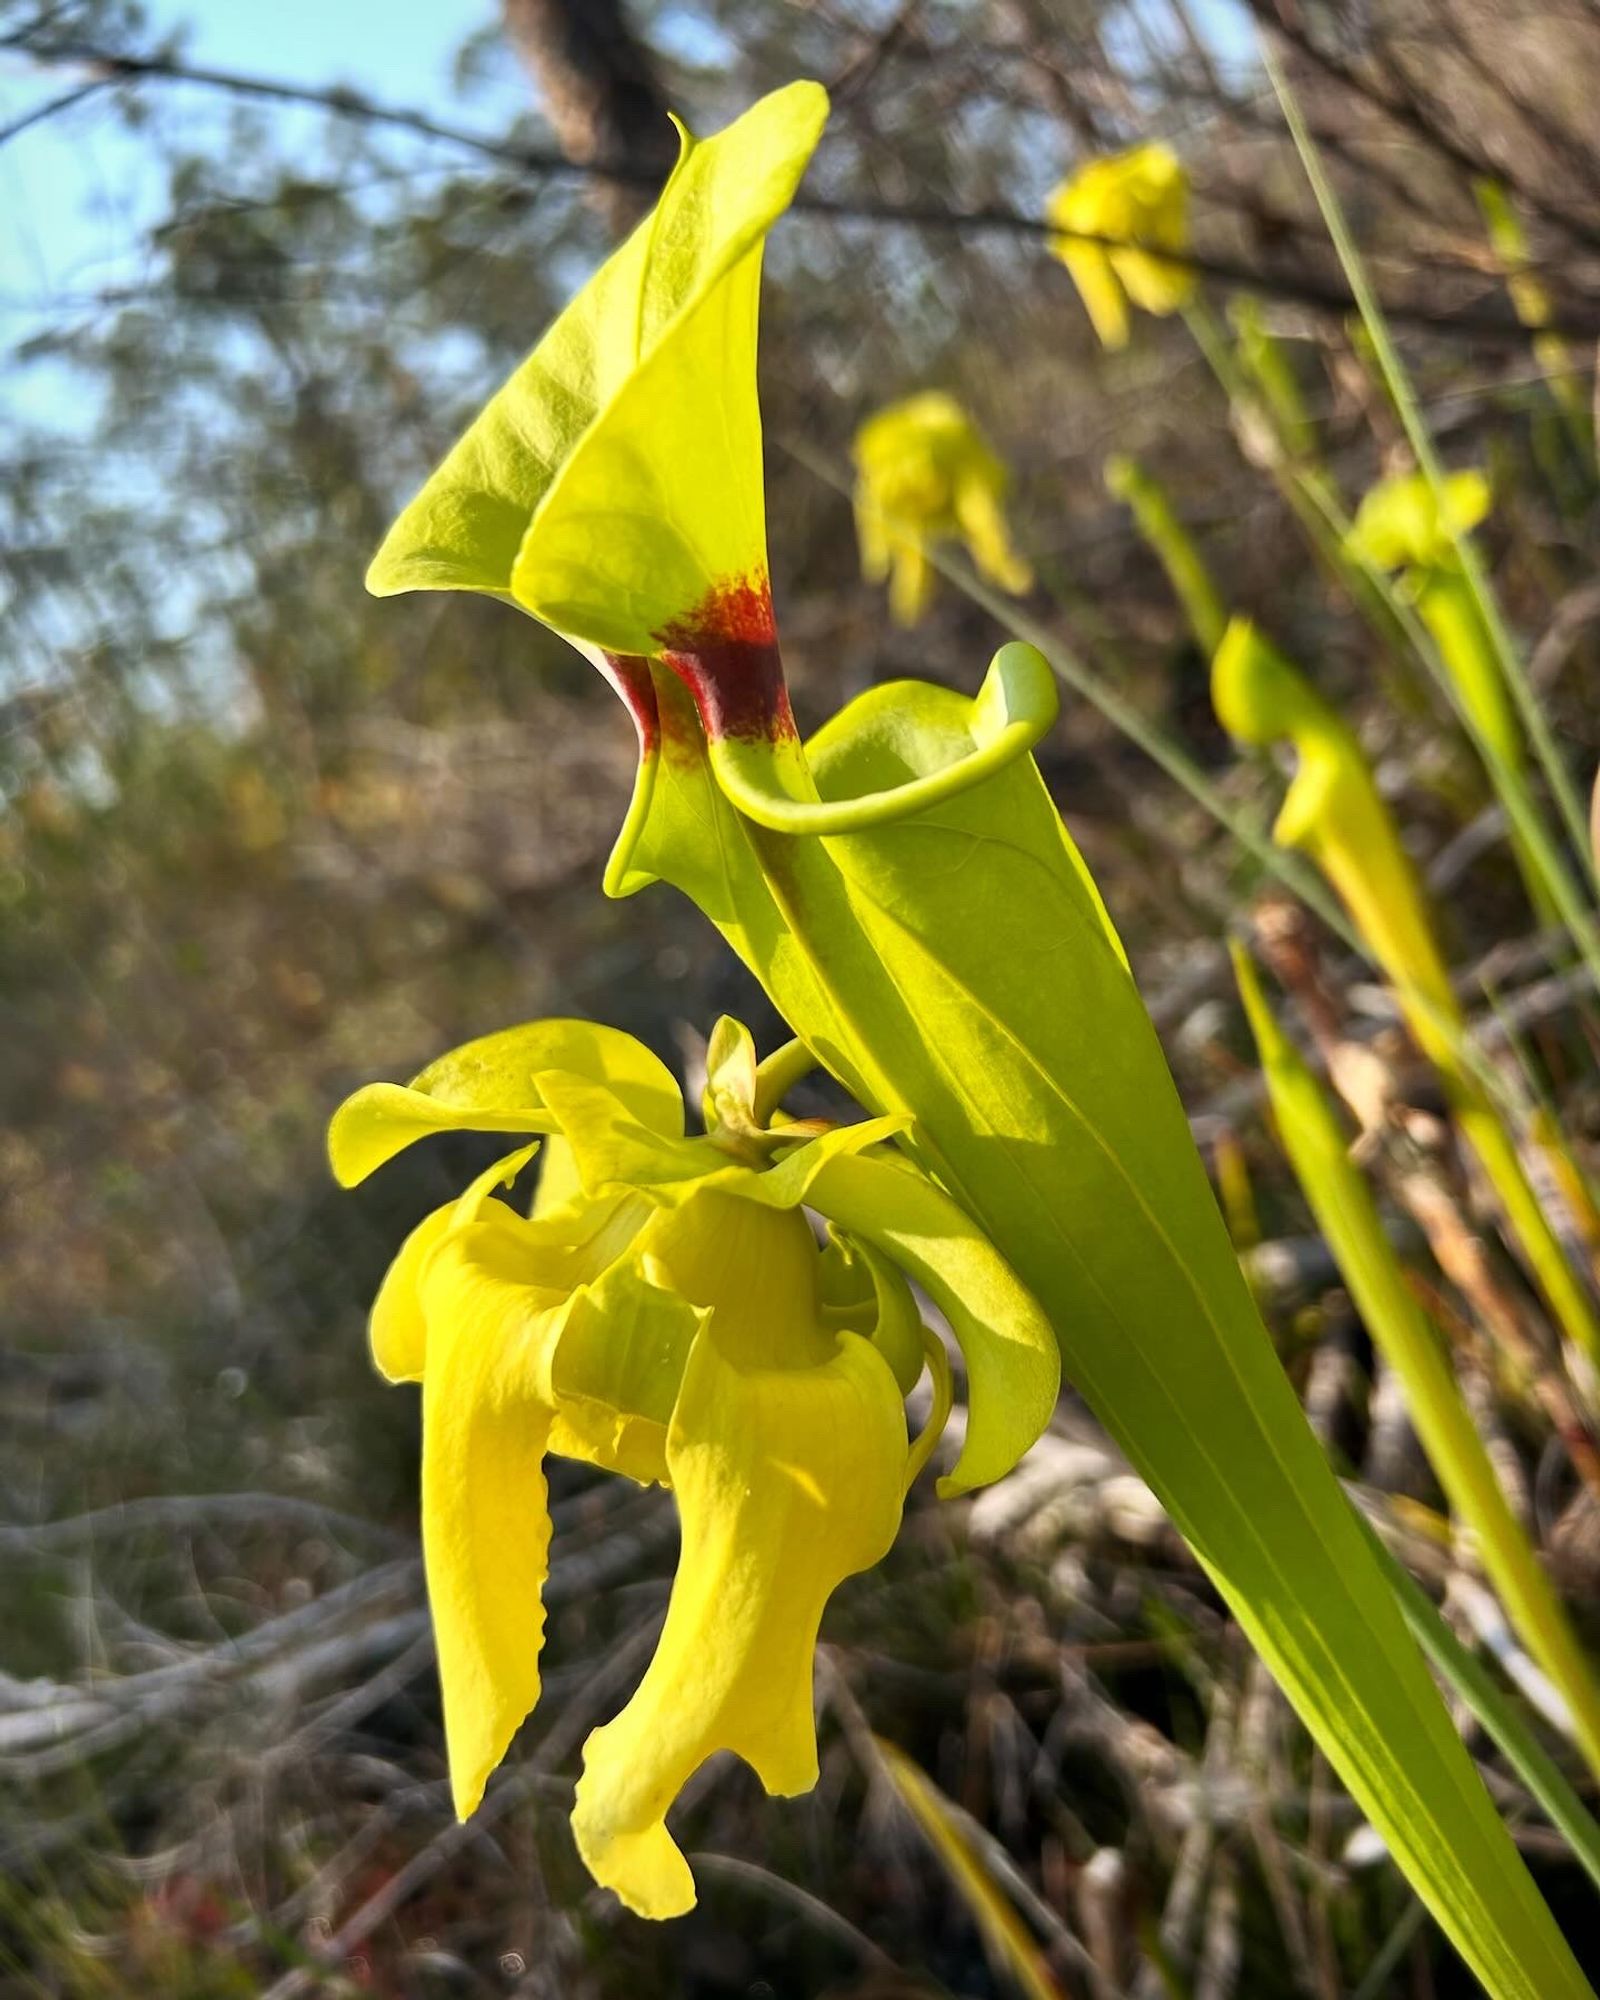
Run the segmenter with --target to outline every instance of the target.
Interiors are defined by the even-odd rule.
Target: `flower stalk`
[[[1104,474],[1107,490],[1130,507],[1140,532],[1158,557],[1185,612],[1192,634],[1207,660],[1214,654],[1227,628],[1227,615],[1221,596],[1196,544],[1182,525],[1162,484],[1131,455],[1115,454],[1106,460]]]

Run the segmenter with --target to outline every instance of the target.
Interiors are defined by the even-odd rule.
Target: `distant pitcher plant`
[[[1193,273],[1183,260],[1189,250],[1188,179],[1181,162],[1168,146],[1152,143],[1087,161],[1054,190],[1047,205],[1046,220],[1062,233],[1052,239],[1052,248],[1068,269],[1102,345],[1112,350],[1126,347],[1130,333],[1130,304],[1160,317],[1181,311],[1194,293]]]
[[[782,1258],[803,1265],[793,1204],[804,1200],[924,1284],[964,1244],[996,1262],[1021,1328],[1037,1300],[1071,1378],[1156,1492],[1394,1855],[1492,1993],[1541,2000],[1587,1992],[1451,1724],[1373,1551],[1313,1438],[1241,1277],[1170,1077],[1107,913],[1029,754],[1056,716],[1055,682],[1032,647],[1002,647],[975,699],[920,681],[873,686],[803,744],[788,704],[768,580],[755,356],[762,239],[790,199],[827,115],[823,91],[803,82],[773,94],[709,142],[690,139],[655,210],[577,296],[404,510],[372,565],[375,591],[457,587],[496,595],[559,631],[599,667],[630,708],[641,747],[635,794],[604,879],[615,896],[664,879],[694,900],[761,981],[802,1044],[869,1112],[868,1126],[802,1139],[750,1116],[744,1160],[711,1164],[718,1144],[650,1130],[618,1152],[588,1083],[545,1085],[493,1129],[559,1131],[584,1201],[649,1203],[639,1242],[687,1230],[702,1187],[790,1233]],[[653,1302],[686,1358],[669,1413],[665,1363],[648,1403],[685,1522],[685,1560],[662,1648],[677,1675],[691,1621],[732,1688],[749,1656],[798,1689],[797,1657],[833,1580],[875,1559],[890,1535],[907,1464],[894,1363],[867,1327],[852,1344],[791,1308],[793,1358],[741,1352],[740,1292],[713,1293],[692,1251],[671,1248],[627,1280],[619,1315],[640,1307],[640,1285],[681,1296],[687,1310]],[[670,1745],[624,1715],[593,1741],[576,1817],[584,1853],[640,1907],[682,1907],[684,1878],[659,1843],[663,1802],[709,1749],[731,1741],[783,1790],[811,1765],[787,1747],[764,1767],[761,1734],[713,1721],[711,1693],[647,1680],[639,1696]],[[748,1468],[751,1512],[763,1513],[760,1453],[813,1433],[812,1388],[849,1376],[852,1416],[828,1435],[862,1480],[861,1519],[768,1576],[771,1613],[695,1581],[700,1518],[739,1533],[718,1466]],[[951,1281],[989,1339],[965,1339],[976,1452],[993,1423],[994,1452],[956,1477],[993,1476],[1037,1431],[1049,1386],[1031,1334],[1012,1338]],[[420,1281],[431,1398],[434,1329],[461,1313],[452,1251],[434,1242]],[[578,1259],[574,1279],[540,1276],[530,1241],[529,1280],[552,1307],[580,1285],[602,1319],[611,1311],[604,1270]],[[921,1211],[890,1236],[844,1197],[866,1175]],[[502,1720],[474,1737],[462,1806],[501,1747]],[[540,1213],[496,1226],[577,1247]],[[743,1383],[770,1363],[793,1371],[781,1394]],[[662,1774],[618,1776],[623,1746]],[[469,1377],[440,1401],[478,1395]],[[540,1417],[521,1448],[537,1456]]]
[[[1000,588],[1018,594],[1031,588],[1033,574],[1011,544],[1002,507],[1007,483],[1006,469],[960,404],[943,392],[927,391],[877,412],[857,431],[854,450],[857,472],[854,503],[863,571],[870,581],[889,579],[890,608],[898,624],[915,625],[931,603],[934,575],[927,549],[941,540],[962,539],[982,575]]]

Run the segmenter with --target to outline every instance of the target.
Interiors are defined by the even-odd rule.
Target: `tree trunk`
[[[636,179],[596,183],[595,199],[619,234],[635,221],[676,158],[676,146],[653,56],[632,28],[623,0],[502,0],[506,34],[534,81],[543,108],[566,155],[576,162],[618,166]]]

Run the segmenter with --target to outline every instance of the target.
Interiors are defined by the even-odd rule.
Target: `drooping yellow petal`
[[[636,1694],[619,1716],[587,1739],[573,1822],[579,1849],[592,1874],[641,1915],[666,1918],[693,1907],[694,1887],[688,1864],[664,1825],[666,1814],[685,1782],[716,1750],[731,1750],[749,1762],[770,1794],[792,1795],[810,1788],[817,1774],[812,1685],[814,1650],[823,1607],[838,1582],[882,1559],[898,1529],[907,1447],[901,1396],[887,1364],[866,1341],[846,1332],[824,1365],[785,1370],[741,1367],[715,1319],[695,1340],[667,1450],[683,1529],[682,1552],[661,1642]]]
[[[881,583],[889,576],[893,551],[887,526],[878,504],[863,483],[858,482],[853,495],[853,506],[862,573],[865,580],[871,583]]]
[[[462,1819],[476,1809],[488,1778],[537,1700],[550,1527],[543,1464],[550,1426],[547,1347],[559,1324],[563,1296],[527,1283],[527,1262],[515,1228],[492,1219],[450,1231],[429,1256],[422,1284],[428,1332],[423,1409],[422,1525],[426,1578],[436,1640],[453,1801]]]
[[[980,574],[999,587],[1018,595],[1032,588],[1033,572],[1011,543],[996,484],[986,479],[967,477],[957,484],[955,507],[961,530]]]
[[[921,621],[933,599],[935,574],[922,542],[914,536],[903,534],[895,537],[893,544],[893,563],[890,579],[890,611],[896,624],[909,629]]]
[[[1070,274],[1102,347],[1115,351],[1127,347],[1131,326],[1126,295],[1106,250],[1098,244],[1059,238],[1056,252]]]
[[[457,1204],[449,1203],[429,1214],[412,1230],[388,1268],[369,1314],[369,1343],[375,1367],[391,1383],[422,1380],[425,1372],[426,1322],[421,1285],[426,1262],[453,1224]]]

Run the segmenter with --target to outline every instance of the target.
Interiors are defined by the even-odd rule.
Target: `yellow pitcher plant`
[[[1346,540],[1349,553],[1378,569],[1400,573],[1403,588],[1427,630],[1464,709],[1487,746],[1508,769],[1521,775],[1527,763],[1524,733],[1493,644],[1455,547],[1455,537],[1469,532],[1487,516],[1491,499],[1487,481],[1480,472],[1466,469],[1447,476],[1440,501],[1422,472],[1393,477],[1370,490],[1362,501]],[[1555,920],[1555,909],[1541,872],[1513,827],[1512,846],[1535,909],[1546,922]]]
[[[878,411],[858,429],[854,444],[856,478],[854,508],[863,572],[870,582],[889,580],[890,611],[901,626],[916,625],[932,601],[935,577],[927,550],[940,541],[963,540],[981,575],[1002,589],[1019,595],[1032,587],[1032,572],[1011,543],[1002,506],[1008,482],[1006,469],[961,405],[944,391],[925,391]]]
[[[1463,1052],[1467,1026],[1436,936],[1423,889],[1359,742],[1338,713],[1248,620],[1234,619],[1213,664],[1213,701],[1219,718],[1232,736],[1251,745],[1291,741],[1298,762],[1273,834],[1282,845],[1303,849],[1323,872],[1392,985],[1417,1044],[1435,1065],[1447,1087],[1453,1118],[1484,1167],[1562,1330],[1594,1360],[1600,1361],[1600,1327],[1589,1295],[1570,1264],[1495,1105]]]
[[[1130,304],[1160,317],[1180,311],[1194,294],[1194,274],[1180,260],[1189,248],[1188,179],[1178,157],[1167,145],[1152,143],[1088,161],[1054,190],[1047,203],[1046,220],[1062,233],[1050,245],[1070,273],[1101,343],[1112,350],[1126,346],[1130,335]]]
[[[698,905],[762,983],[802,1044],[871,1115],[896,1121],[893,1152],[976,1227],[1047,1315],[1068,1374],[1158,1495],[1407,1875],[1497,2000],[1575,2000],[1587,1990],[1455,1731],[1401,1615],[1391,1584],[1309,1429],[1240,1273],[1164,1060],[1108,915],[1030,755],[1057,712],[1053,676],[1032,647],[1003,646],[976,697],[917,681],[875,685],[804,742],[789,708],[769,584],[755,357],[762,239],[789,201],[827,116],[824,92],[803,82],[772,94],[711,140],[690,139],[653,213],[578,294],[403,510],[371,567],[372,589],[462,588],[493,595],[567,636],[623,695],[640,740],[640,774],[604,883],[617,896],[666,880]]]
[[[907,1162],[876,1152],[902,1121],[879,1118],[832,1129],[770,1121],[749,1031],[724,1019],[710,1042],[703,1136],[684,1137],[684,1106],[669,1071],[631,1036],[586,1022],[550,1019],[503,1031],[450,1052],[405,1086],[370,1084],[344,1102],[329,1130],[335,1176],[353,1186],[412,1142],[448,1129],[543,1135],[547,1157],[531,1216],[500,1196],[539,1147],[525,1142],[416,1227],[392,1264],[371,1312],[372,1357],[386,1379],[423,1385],[423,1537],[455,1807],[466,1818],[536,1700],[550,1527],[543,1462],[552,1453],[674,1492],[683,1546],[660,1643],[639,1687],[619,1716],[589,1736],[572,1822],[592,1874],[642,1915],[668,1917],[693,1906],[693,1878],[664,1821],[682,1785],[718,1749],[737,1751],[774,1795],[796,1795],[817,1780],[811,1664],[824,1603],[841,1580],[878,1562],[895,1539],[904,1493],[933,1450],[951,1403],[945,1350],[921,1325],[908,1274],[944,1309],[965,1357],[970,1393],[965,1443],[939,1491],[956,1495],[1005,1473],[1045,1427],[1057,1392],[1059,1357],[1042,1312],[958,1206]],[[909,1444],[902,1401],[928,1363],[934,1379],[933,1419]],[[830,1241],[820,1250],[800,1204],[829,1218]]]

